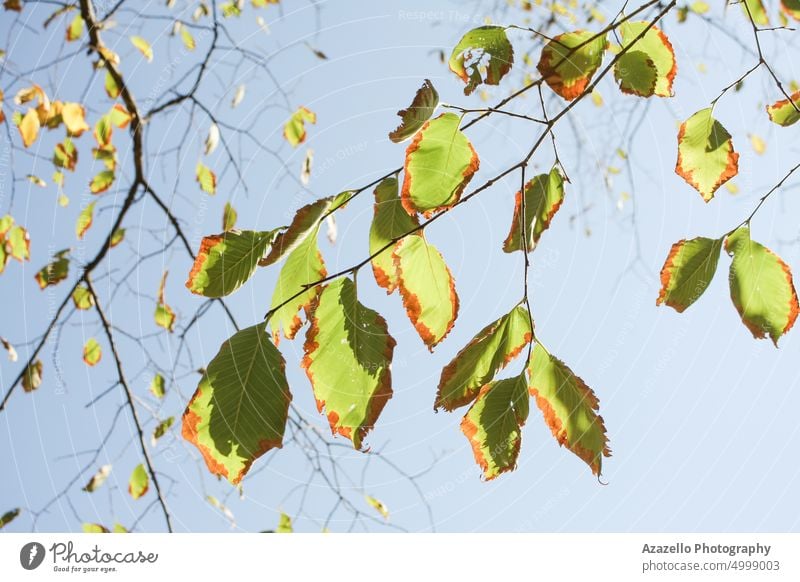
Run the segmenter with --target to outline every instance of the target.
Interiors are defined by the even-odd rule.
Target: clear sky
[[[500,251],[510,223],[517,177],[501,182],[439,221],[425,233],[451,265],[461,300],[461,314],[449,338],[430,355],[406,318],[397,295],[386,297],[366,270],[359,275],[360,301],[385,315],[398,345],[393,366],[394,394],[367,442],[416,480],[419,491],[384,462],[334,448],[346,475],[343,484],[357,504],[369,493],[388,505],[392,523],[419,532],[435,527],[439,531],[789,531],[798,529],[798,358],[800,331],[789,332],[778,348],[752,338],[729,301],[726,256],[706,294],[683,315],[656,305],[660,268],[672,243],[684,237],[719,236],[744,219],[758,200],[798,160],[797,129],[770,125],[762,106],[780,97],[764,71],[753,74],[741,91],[725,96],[715,110],[741,154],[737,195],[722,189],[709,205],[674,173],[677,123],[703,107],[756,60],[727,35],[751,42],[739,7],[714,7],[725,33],[693,18],[681,25],[670,15],[663,26],[676,49],[679,66],[674,99],[641,101],[620,94],[610,77],[600,83],[604,106],[583,102],[557,130],[560,156],[571,179],[562,208],[532,257],[532,307],[538,336],[597,392],[614,455],[605,462],[601,485],[578,458],[556,445],[536,408],[525,427],[518,470],[485,484],[458,426],[463,413],[433,413],[432,404],[441,369],[477,331],[515,305],[522,294],[522,256]],[[222,58],[211,73],[219,78],[199,94],[208,107],[233,127],[249,127],[257,142],[287,160],[291,178],[275,157],[244,138],[232,137],[248,187],[238,183],[220,148],[209,161],[221,179],[214,199],[200,192],[193,180],[209,121],[200,111],[160,117],[147,126],[148,177],[182,217],[195,248],[203,235],[218,232],[223,204],[232,200],[242,228],[267,230],[285,223],[300,204],[364,184],[402,164],[403,148],[385,137],[425,77],[432,80],[445,103],[482,107],[479,96],[463,97],[463,85],[437,58],[491,10],[490,3],[322,1],[318,12],[307,3],[288,0],[264,13],[272,34],[258,30],[251,12],[229,27],[238,40],[265,52],[286,96],[252,63]],[[131,468],[140,461],[126,409],[120,410],[114,433],[94,464],[115,465],[105,489],[91,495],[80,492],[92,470],[70,483],[103,438],[123,401],[107,349],[101,364],[88,370],[80,360],[84,339],[103,336],[93,315],[75,314],[46,355],[43,386],[34,394],[16,394],[0,419],[0,512],[17,506],[37,510],[65,488],[70,492],[38,519],[37,529],[78,530],[82,521],[131,526],[153,495],[133,502],[125,492]],[[233,329],[215,308],[188,335],[193,362],[153,324],[154,295],[163,269],[170,269],[166,298],[184,324],[203,301],[182,287],[190,262],[178,246],[137,266],[134,255],[145,256],[172,238],[165,219],[148,199],[127,217],[127,241],[106,267],[121,285],[112,305],[114,324],[147,340],[142,344],[124,340],[129,376],[144,410],[179,417],[200,376],[191,371],[206,364]],[[124,194],[126,177],[101,198],[95,226],[79,244],[73,230],[92,173],[88,134],[82,138],[81,168],[66,179],[71,206],[59,209],[54,185],[39,190],[24,178],[32,172],[51,182],[50,152],[58,136],[48,135],[34,155],[9,150],[9,131],[0,130],[0,214],[10,210],[32,233],[32,261],[11,264],[0,278],[0,334],[17,343],[21,361],[67,284],[40,293],[32,277],[54,251],[71,246],[76,257],[91,257]],[[309,466],[294,443],[259,460],[244,485],[244,497],[207,473],[175,428],[153,451],[167,490],[178,531],[227,531],[229,521],[203,499],[208,493],[226,501],[242,531],[274,528],[281,510],[294,516],[298,530],[318,532],[335,500],[320,482],[311,486],[302,517],[296,515]],[[106,32],[141,103],[159,94],[183,73],[197,55],[183,56],[166,20],[132,21],[123,11],[120,26]],[[517,161],[529,148],[539,129],[526,121],[492,116],[468,132],[482,162],[476,185]],[[108,106],[97,76],[86,93],[91,68],[82,52],[61,62],[44,77],[18,80],[6,69],[0,81],[7,98],[31,79],[62,100],[88,100],[91,120]],[[31,9],[26,33],[4,13],[0,29],[13,70],[26,70],[78,49],[63,42],[59,31],[36,34],[49,11]],[[796,272],[799,268],[796,179],[769,200],[752,224],[753,237],[778,252]],[[320,242],[330,272],[364,258],[372,206],[367,194],[338,215],[339,243]],[[316,156],[308,191],[296,182],[306,146],[291,151],[279,135],[289,110],[301,104],[318,113],[307,143]],[[256,323],[268,307],[277,270],[263,269],[229,301],[242,324]],[[324,429],[299,362],[302,342],[281,342],[296,406]],[[765,52],[785,80],[799,79],[796,31],[765,34]],[[153,401],[146,389],[154,371],[175,369],[177,374],[164,402]],[[524,35],[513,34],[519,70],[490,94],[492,103],[522,82]],[[155,61],[146,64],[126,40],[137,33],[153,41]],[[140,531],[161,530],[162,516],[152,508],[137,526]],[[0,362],[0,386],[5,390],[20,365]],[[533,95],[513,104],[516,112],[539,115]],[[550,148],[533,158],[538,171],[548,171],[553,161]],[[235,87],[244,82],[247,96],[236,110],[229,108]],[[757,156],[749,142],[751,133],[767,141],[766,153]],[[30,530],[33,515],[28,511],[7,530]],[[334,532],[351,526],[343,511],[329,525]],[[319,61],[302,42],[306,40],[330,58]],[[123,173],[130,179],[130,158],[119,156]],[[551,114],[564,106],[556,96],[547,103]],[[107,278],[98,284],[105,298],[111,293]],[[629,153],[629,165],[615,153],[618,147]],[[198,33],[198,53],[209,42]],[[619,1],[603,6],[612,15]],[[93,407],[85,405],[111,388]]]

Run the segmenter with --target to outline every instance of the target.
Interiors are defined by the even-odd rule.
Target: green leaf
[[[149,390],[153,395],[155,397],[159,399],[163,399],[166,390],[164,377],[158,372],[152,379],[149,386]]]
[[[233,484],[239,483],[249,469],[253,461],[271,449],[281,447],[291,398],[285,374],[285,361],[267,333],[262,323],[238,332],[222,344],[219,352],[208,366],[202,379],[183,416],[182,436],[199,449],[211,473],[225,477]]]
[[[656,26],[651,26],[640,40],[635,40],[652,23],[648,21],[632,22],[628,21],[622,24],[619,28],[623,47],[632,46],[616,63],[614,69],[615,77],[620,84],[620,88],[623,92],[644,97],[655,95],[662,97],[671,97],[673,93],[673,82],[677,72],[677,64],[673,47],[666,35]]]
[[[30,260],[30,238],[27,230],[20,225],[14,225],[8,231],[4,249],[8,256],[22,262],[26,260]]]
[[[543,48],[537,68],[547,84],[553,91],[566,100],[571,101],[575,99],[584,92],[590,83],[591,79],[602,63],[607,44],[605,34],[595,38],[595,33],[584,30],[577,30],[572,32],[563,33],[555,37]]]
[[[83,348],[83,360],[88,366],[92,367],[99,363],[102,356],[102,350],[99,344],[94,338],[90,338],[85,344]]]
[[[320,199],[304,206],[297,211],[290,226],[276,237],[269,254],[260,262],[260,266],[268,266],[279,261],[305,242],[310,237],[316,237],[319,231],[319,226],[323,219],[332,211],[345,205],[352,195],[352,191],[346,191],[337,195]]]
[[[41,269],[35,276],[41,290],[49,286],[56,285],[68,277],[69,260],[68,255],[70,249],[65,249],[55,254],[53,261]]]
[[[386,520],[388,520],[390,514],[387,506],[383,502],[372,496],[366,494],[365,498],[366,502],[372,507]]]
[[[487,481],[515,468],[521,445],[521,429],[527,418],[529,409],[527,381],[522,373],[517,377],[490,382],[482,387],[470,409],[462,419],[461,430],[470,442],[475,459],[483,471],[483,476]]]
[[[110,247],[112,248],[118,245],[124,238],[126,230],[123,228],[119,228],[113,232],[112,236],[110,240]]]
[[[676,166],[676,173],[697,190],[706,202],[710,201],[719,187],[738,173],[738,164],[739,154],[734,151],[731,135],[719,122],[712,117],[712,108],[707,108],[697,112],[681,125],[678,136],[678,158]]]
[[[82,523],[82,529],[84,533],[95,534],[100,534],[111,533],[106,527],[99,524],[93,523]]]
[[[108,97],[112,99],[116,99],[120,94],[121,90],[113,76],[110,72],[106,71],[104,83],[104,87]]]
[[[275,238],[277,231],[258,232],[254,231],[230,231],[219,234],[207,236],[202,239],[200,248],[185,285],[192,293],[208,297],[221,297],[229,295],[238,289],[251,277]]]
[[[75,41],[80,39],[83,34],[84,30],[84,21],[79,12],[74,17],[68,26],[66,32],[66,40],[69,42]]]
[[[278,307],[292,296],[301,291],[308,285],[326,276],[326,269],[317,244],[318,226],[313,230],[313,236],[306,237],[302,243],[291,252],[281,271],[273,293],[269,321],[274,341],[278,343],[281,328],[286,339],[293,339],[302,325],[298,312],[304,310],[308,316],[308,310],[319,293],[319,287],[310,287],[282,307]]]
[[[94,177],[90,183],[90,191],[94,194],[99,194],[108,190],[115,180],[115,173],[111,170],[103,170]]]
[[[82,490],[86,492],[93,492],[105,483],[112,470],[112,465],[108,464],[100,467],[100,468],[90,479],[86,485]]]
[[[444,339],[452,328],[458,315],[459,301],[453,277],[442,256],[435,246],[428,243],[422,234],[413,234],[402,239],[394,248],[393,259],[397,273],[399,290],[408,316],[424,343],[431,350]]]
[[[469,95],[482,83],[489,85],[498,85],[503,77],[511,70],[514,59],[513,47],[509,41],[503,27],[487,25],[476,28],[466,33],[452,51],[449,61],[449,68],[467,84],[464,90],[465,95]]]
[[[560,360],[550,355],[538,342],[534,347],[529,367],[529,390],[543,414],[545,421],[559,445],[565,446],[588,464],[594,474],[600,475],[602,467],[602,457],[611,455],[603,419],[597,413],[599,403],[593,391]]]
[[[800,118],[800,90],[794,92],[791,96],[791,101],[787,99],[780,100],[766,107],[767,112],[771,121],[783,127],[787,127],[797,122]]]
[[[77,220],[75,229],[77,238],[81,240],[92,225],[94,216],[94,210],[96,201],[93,201],[84,208],[80,213]]]
[[[682,312],[695,302],[705,291],[711,282],[716,271],[722,244],[722,239],[711,239],[703,237],[699,237],[689,240],[683,239],[672,245],[671,249],[661,271],[661,289],[656,304],[661,306],[662,302],[678,311]]]
[[[39,388],[42,382],[42,378],[43,366],[41,360],[37,359],[25,368],[22,378],[22,384],[24,392],[31,392]]]
[[[745,325],[758,340],[768,335],[776,346],[779,339],[792,328],[800,310],[791,272],[787,264],[769,249],[750,239],[750,229],[744,225],[728,236],[725,243],[726,251],[733,256],[729,277],[731,298]]]
[[[78,285],[73,292],[72,297],[75,307],[80,310],[90,310],[94,305],[94,297],[85,285]]]
[[[154,319],[156,324],[171,333],[174,331],[174,326],[176,318],[175,314],[171,307],[165,302],[165,287],[168,274],[166,270],[161,279],[158,291],[156,309],[154,315]]]
[[[542,174],[535,177],[525,185],[525,231],[528,237],[527,246],[528,252],[532,251],[536,246],[543,232],[548,229],[555,214],[559,209],[564,199],[564,189],[563,178],[559,170],[554,167],[549,174]],[[522,235],[522,194],[518,191],[515,197],[515,207],[509,234],[504,243],[503,250],[507,253],[524,250]]]
[[[3,514],[0,518],[0,529],[2,529],[10,523],[17,517],[21,514],[21,508],[16,508],[11,510],[10,510]]]
[[[406,151],[402,192],[403,206],[409,214],[421,212],[428,217],[457,203],[462,193],[479,167],[479,159],[472,145],[459,128],[461,117],[453,113],[446,113],[425,123],[422,129],[416,135]]]
[[[276,528],[275,533],[285,534],[294,532],[291,518],[285,513],[281,513],[279,519],[278,525]]]
[[[78,153],[73,141],[67,137],[64,141],[56,145],[54,151],[53,160],[54,166],[66,169],[70,171],[74,171],[78,160]]]
[[[762,0],[741,0],[742,11],[748,20],[752,19],[755,24],[762,27],[769,25],[769,18],[765,7]]]
[[[401,142],[409,138],[417,132],[433,114],[439,102],[439,98],[438,93],[432,84],[430,80],[426,79],[423,84],[418,90],[410,106],[406,109],[400,110],[397,114],[401,119],[400,125],[393,131],[389,135],[390,140],[395,143]]]
[[[136,500],[140,498],[146,494],[149,488],[149,476],[143,464],[139,464],[134,469],[130,477],[128,491],[132,498]]]
[[[792,18],[800,22],[800,0],[780,0],[780,8],[783,13]]]
[[[389,334],[386,322],[382,316],[358,302],[354,281],[341,277],[325,287],[312,314],[311,323],[304,346],[305,353],[302,363],[311,382],[319,412],[325,409],[332,432],[350,439],[356,449],[361,449],[364,438],[373,427],[386,403],[392,397],[391,378],[391,364],[395,341]]]
[[[369,250],[370,256],[385,247],[394,240],[398,239],[418,226],[417,216],[411,216],[403,209],[398,191],[398,182],[395,176],[382,181],[376,188],[374,192],[375,199],[374,214],[369,233]],[[397,269],[394,263],[393,253],[398,243],[397,241],[372,259],[371,264],[376,283],[391,294],[398,285]]]
[[[497,373],[513,360],[532,339],[532,332],[529,313],[525,307],[519,305],[510,312],[488,325],[475,335],[465,347],[461,349],[451,362],[442,370],[434,408],[451,411],[472,402],[477,396],[481,388],[489,383]]]
[[[171,416],[164,420],[159,423],[154,430],[151,440],[152,445],[156,446],[158,440],[164,436],[174,423],[175,418]]]
[[[303,143],[306,139],[306,130],[305,123],[308,122],[312,124],[316,124],[316,114],[305,107],[299,107],[292,115],[285,125],[283,135],[292,147],[296,147]]]
[[[198,162],[196,168],[196,179],[202,191],[210,195],[214,195],[216,192],[216,176],[213,171],[201,162]]]
[[[131,36],[130,40],[134,47],[139,50],[148,62],[152,62],[153,58],[153,52],[151,47],[149,43],[143,38],[139,36]]]
[[[225,232],[232,230],[235,226],[237,221],[238,215],[236,211],[230,202],[226,202],[223,212],[222,223],[222,230]]]

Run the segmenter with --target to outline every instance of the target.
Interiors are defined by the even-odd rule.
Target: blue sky
[[[677,126],[756,61],[728,36],[695,19],[680,25],[672,15],[663,26],[676,49],[679,66],[674,99],[645,102],[620,94],[609,77],[598,86],[605,104],[581,103],[557,130],[560,156],[570,177],[564,205],[532,256],[531,297],[538,336],[598,393],[614,456],[606,461],[601,485],[578,458],[557,446],[536,409],[525,426],[518,470],[485,484],[458,426],[463,413],[433,413],[432,404],[441,369],[478,330],[516,305],[522,294],[522,257],[500,251],[511,219],[517,176],[503,181],[434,224],[425,234],[451,265],[461,300],[461,314],[449,338],[430,355],[404,315],[398,296],[387,297],[365,270],[359,277],[360,301],[384,314],[398,343],[393,369],[394,395],[367,442],[409,474],[420,472],[418,492],[385,462],[336,448],[349,493],[358,504],[367,493],[388,504],[392,522],[414,531],[430,529],[427,499],[438,531],[794,531],[798,526],[796,445],[800,440],[795,411],[800,404],[796,360],[800,342],[797,330],[781,340],[779,349],[751,337],[728,299],[726,256],[705,296],[683,314],[655,306],[661,266],[671,244],[684,237],[722,235],[748,215],[758,199],[797,161],[796,129],[771,126],[762,107],[780,96],[763,70],[752,75],[741,91],[726,95],[715,108],[741,155],[736,196],[722,188],[709,205],[674,173]],[[487,13],[487,4],[443,2],[319,2],[319,13],[308,4],[287,0],[280,16],[275,8],[263,12],[272,32],[267,36],[248,16],[229,25],[236,39],[266,52],[284,96],[260,69],[224,53],[198,97],[230,126],[250,128],[255,140],[231,137],[248,188],[239,183],[219,148],[207,161],[219,175],[218,195],[209,199],[193,182],[209,121],[203,114],[170,113],[147,125],[148,177],[181,217],[195,248],[203,235],[218,232],[223,203],[230,200],[238,210],[241,228],[270,229],[285,223],[300,204],[367,183],[402,163],[404,147],[385,138],[425,77],[432,80],[445,103],[480,107],[479,96],[463,97],[461,82],[438,61],[438,49],[448,50]],[[103,437],[123,399],[114,389],[89,408],[84,406],[112,386],[116,374],[94,317],[74,315],[44,359],[46,380],[36,394],[17,394],[0,418],[0,511],[19,506],[36,510],[69,484]],[[192,370],[206,364],[233,329],[215,308],[188,335],[193,362],[153,325],[154,296],[162,270],[170,269],[166,298],[185,323],[202,302],[182,287],[190,262],[178,245],[136,267],[135,261],[172,239],[165,217],[145,198],[128,217],[126,243],[104,266],[122,286],[111,303],[114,323],[127,332],[148,337],[143,346],[123,339],[129,376],[144,409],[160,416],[180,415],[199,378]],[[23,178],[30,172],[51,180],[50,151],[58,136],[47,134],[34,156],[17,151],[9,158],[8,132],[0,131],[0,213],[8,210],[32,232],[32,262],[11,265],[0,279],[4,309],[0,333],[16,342],[21,359],[65,285],[41,293],[32,277],[54,251],[71,246],[75,257],[91,257],[124,194],[125,179],[99,200],[100,214],[83,243],[75,242],[74,225],[92,173],[88,134],[83,137],[79,171],[66,179],[71,206],[59,209],[54,186],[39,190]],[[210,476],[175,429],[153,451],[179,531],[226,531],[229,521],[203,499],[208,493],[226,501],[242,531],[273,528],[282,509],[295,517],[309,465],[294,444],[260,459],[243,487],[244,496]],[[126,409],[121,410],[114,433],[95,463],[115,465],[105,489],[91,495],[79,491],[93,471],[86,471],[35,525],[42,530],[74,530],[84,521],[131,525],[152,497],[132,502],[125,492],[129,472],[140,461]],[[182,54],[167,21],[131,21],[131,13],[120,13],[118,27],[105,33],[142,104],[180,77],[196,56]],[[496,115],[468,132],[482,160],[475,186],[517,161],[536,138],[537,126]],[[753,237],[778,252],[795,270],[799,268],[796,187],[791,181],[764,206],[752,223]],[[40,81],[52,98],[89,101],[91,119],[110,105],[82,53],[61,63]],[[319,240],[330,272],[364,258],[372,206],[368,193],[338,216],[339,242]],[[0,37],[9,39],[8,59],[23,70],[75,49],[56,32],[22,34],[4,15]],[[229,301],[242,324],[256,323],[268,307],[277,270],[263,269]],[[281,342],[296,406],[324,428],[300,365],[302,343]],[[293,151],[279,137],[289,110],[301,104],[318,113],[307,144]],[[789,44],[796,32],[764,34],[768,58],[786,81],[800,78]],[[320,483],[312,485],[297,529],[317,532],[335,500]],[[738,6],[724,12],[715,5],[713,16],[735,37],[751,42]],[[178,367],[165,401],[157,403],[146,392],[153,372]],[[97,368],[84,367],[80,349],[87,337],[98,337],[106,353]],[[127,42],[130,33],[151,39],[156,59],[148,65]],[[296,182],[307,145],[314,150],[315,164],[308,191]],[[164,527],[159,512],[150,510],[137,526],[146,532]],[[521,82],[521,71],[490,92],[492,103]],[[538,116],[537,100],[530,96],[515,102],[512,110]],[[549,170],[554,157],[545,147],[533,160],[536,172]],[[18,373],[17,365],[1,362],[2,390]],[[228,105],[238,84],[246,84],[246,97],[236,110]],[[749,143],[750,133],[766,139],[767,151],[759,157]],[[33,516],[28,511],[7,530],[30,530]],[[4,70],[1,84],[8,97],[20,88]],[[335,532],[351,526],[343,511],[328,526]],[[513,34],[519,72],[526,38]],[[130,160],[121,144],[120,165],[129,176]],[[47,12],[40,10],[29,21],[37,31]],[[330,57],[322,62],[302,42],[306,41]],[[270,152],[256,150],[256,142],[286,160],[288,172]],[[554,95],[547,103],[550,114],[564,106]],[[111,292],[107,278],[97,283],[106,298]],[[10,162],[18,179],[12,192]],[[198,52],[209,40],[198,34]],[[629,166],[615,151],[629,152]]]

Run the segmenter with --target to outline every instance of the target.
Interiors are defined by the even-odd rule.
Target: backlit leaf
[[[104,87],[108,97],[112,99],[116,99],[120,94],[121,90],[113,76],[110,72],[106,71],[104,83]]]
[[[436,248],[427,242],[422,234],[413,234],[402,239],[394,248],[393,257],[398,279],[398,287],[408,316],[424,343],[431,350],[444,339],[452,328],[458,315],[459,302],[453,277],[442,256]]]
[[[479,167],[479,158],[472,145],[459,128],[461,117],[453,113],[446,113],[425,123],[408,147],[405,155],[404,176],[401,198],[404,207],[409,214],[420,212],[428,217],[457,203],[462,193]]]
[[[95,305],[94,297],[85,285],[78,285],[73,292],[72,297],[76,309],[83,310],[89,310]]]
[[[647,21],[626,22],[619,26],[623,47],[631,46],[626,53],[622,55],[615,65],[614,74],[623,92],[645,97],[655,95],[663,97],[671,97],[673,93],[673,82],[677,72],[677,64],[673,47],[665,34],[657,27],[651,26],[639,40],[634,41],[651,23]]]
[[[306,131],[305,122],[316,124],[316,114],[305,107],[299,107],[292,115],[285,125],[283,134],[285,139],[295,148],[306,140]]]
[[[0,518],[0,530],[6,526],[19,516],[21,512],[21,508],[17,508],[10,510],[3,514]]]
[[[474,400],[483,386],[489,384],[496,374],[515,358],[532,339],[532,332],[529,313],[525,307],[517,306],[510,312],[487,326],[475,335],[442,371],[434,407],[451,411],[467,404]]]
[[[78,240],[82,239],[85,234],[91,226],[92,226],[96,201],[94,201],[89,204],[81,211],[77,220],[75,229]]]
[[[108,170],[103,170],[96,175],[92,180],[90,184],[90,191],[94,194],[99,194],[109,190],[115,179],[115,175],[114,171]]]
[[[800,310],[791,272],[787,264],[769,249],[751,239],[749,227],[743,226],[727,237],[725,244],[726,251],[733,257],[729,278],[731,298],[745,325],[758,340],[768,335],[776,346],[779,339],[792,328]]]
[[[800,0],[780,0],[780,7],[782,12],[787,15],[800,22]]]
[[[318,410],[326,413],[332,432],[350,439],[357,450],[362,448],[363,440],[374,425],[386,403],[392,397],[391,378],[391,364],[395,341],[389,334],[386,322],[382,316],[358,302],[354,282],[348,278],[339,278],[324,288],[312,313],[311,324],[304,346],[305,355],[302,362],[313,388]]]
[[[285,362],[264,328],[262,323],[238,332],[222,344],[219,352],[208,366],[202,379],[183,416],[182,435],[199,449],[211,473],[225,477],[233,484],[239,483],[249,469],[253,461],[271,449],[281,448],[291,395],[285,375]]]
[[[75,103],[64,103],[62,107],[61,114],[63,121],[70,136],[78,137],[90,129],[85,120],[85,111],[82,105]]]
[[[42,381],[43,365],[41,361],[37,359],[25,368],[22,378],[22,387],[25,392],[31,392],[39,388]]]
[[[165,380],[163,376],[158,372],[152,379],[149,386],[149,390],[154,397],[158,399],[163,399],[165,395],[166,388],[165,387]]]
[[[125,228],[119,228],[113,232],[110,242],[110,247],[112,248],[116,246],[124,240],[125,232]]]
[[[786,99],[780,100],[766,107],[770,120],[779,125],[785,127],[792,125],[800,119],[800,91],[796,91],[791,96],[792,100]]]
[[[47,183],[41,178],[32,174],[28,174],[30,175],[27,175],[27,179],[33,184],[42,188],[46,188],[47,187]]]
[[[30,259],[30,238],[26,229],[19,224],[12,226],[7,233],[3,242],[3,236],[0,236],[0,243],[4,243],[4,250],[8,258],[12,258],[22,262]]]
[[[69,42],[79,40],[83,34],[84,28],[84,21],[79,12],[74,17],[68,26],[66,32],[66,40]]]
[[[153,52],[151,47],[149,43],[143,38],[139,36],[131,36],[130,41],[137,50],[139,50],[148,62],[152,62],[153,58]]]
[[[207,297],[222,297],[230,294],[242,286],[252,275],[276,236],[277,231],[258,232],[237,230],[204,237],[197,255],[186,282],[186,287],[193,293]]]
[[[564,196],[564,189],[563,178],[560,171],[554,167],[549,174],[542,174],[535,177],[526,184],[525,191],[525,230],[528,239],[527,248],[529,252],[535,248],[543,232],[548,229],[553,218],[563,202]],[[503,250],[508,253],[524,249],[522,234],[522,194],[518,191],[515,196],[515,207],[509,234],[504,242]]]
[[[194,51],[196,47],[196,43],[190,31],[187,26],[182,26],[180,32],[181,39],[185,48],[189,51]]]
[[[78,152],[72,140],[67,137],[63,142],[56,145],[54,150],[53,161],[55,166],[69,170],[74,172],[78,159]]]
[[[38,272],[35,276],[41,290],[49,286],[56,285],[68,277],[69,260],[68,255],[70,250],[68,248],[57,253],[52,261]]]
[[[174,423],[175,419],[174,417],[169,417],[158,424],[154,430],[151,440],[151,445],[156,446],[157,442],[164,436]]]
[[[388,520],[390,515],[387,506],[383,502],[372,496],[366,494],[365,498],[366,502],[378,512],[384,519]]]
[[[143,464],[139,464],[135,468],[132,473],[129,480],[128,492],[135,501],[146,494],[149,488],[149,476]]]
[[[154,316],[155,321],[157,325],[165,329],[171,333],[174,331],[174,326],[176,317],[173,310],[165,301],[165,286],[168,273],[166,270],[163,274],[159,287],[157,298],[157,304]]]
[[[471,444],[475,459],[483,471],[483,476],[487,481],[515,468],[521,445],[521,428],[527,419],[529,408],[529,398],[526,378],[522,374],[517,377],[493,381],[483,386],[474,402],[462,420],[460,428]]]
[[[595,33],[583,29],[558,35],[543,48],[537,68],[547,84],[552,90],[563,98],[569,101],[573,100],[583,93],[594,74],[601,65],[607,44],[606,38],[602,35],[595,38]]]
[[[734,151],[731,135],[719,122],[712,117],[712,108],[706,108],[694,114],[681,125],[678,136],[678,158],[675,172],[700,193],[706,202],[710,201],[718,188],[738,173],[738,164],[739,154]]]
[[[470,95],[481,82],[488,85],[498,85],[500,81],[510,70],[513,64],[514,56],[513,48],[508,39],[504,28],[497,26],[481,26],[466,33],[452,51],[449,61],[449,68],[467,84],[464,90],[465,95]]]
[[[34,109],[28,109],[18,126],[18,129],[22,138],[24,147],[29,147],[36,139],[38,135],[40,127],[39,117]]]
[[[86,492],[93,492],[105,483],[112,470],[112,465],[108,464],[100,467],[100,468],[90,479],[86,485],[82,490]]]
[[[223,232],[231,231],[235,226],[237,221],[238,215],[236,211],[230,202],[226,202],[223,212],[222,221],[222,226]]]
[[[757,26],[769,26],[769,18],[765,7],[762,0],[741,0],[741,6],[746,18],[752,20]]]
[[[395,143],[401,142],[409,138],[416,133],[433,114],[439,102],[439,98],[438,93],[430,81],[426,79],[422,86],[418,89],[414,98],[410,106],[406,109],[400,110],[397,114],[401,119],[400,125],[393,131],[389,135],[390,140]]]
[[[98,342],[94,338],[90,338],[85,344],[83,348],[83,360],[88,366],[92,367],[99,363],[102,356],[102,350]]]
[[[196,168],[196,179],[202,191],[203,191],[213,196],[216,192],[216,176],[213,171],[201,162],[198,162]]]
[[[543,414],[545,421],[559,445],[565,446],[587,463],[595,475],[600,475],[602,468],[602,457],[611,455],[603,419],[597,413],[599,402],[592,390],[562,362],[548,353],[540,344],[535,344],[529,368],[529,390]]]
[[[714,276],[717,266],[722,245],[722,240],[700,237],[689,240],[683,239],[672,245],[671,249],[661,271],[661,289],[656,304],[660,306],[663,302],[680,313],[689,307],[704,293]]]
[[[399,238],[418,226],[418,221],[415,216],[410,216],[402,206],[398,191],[398,182],[396,177],[389,177],[382,181],[376,188],[374,192],[375,199],[374,214],[369,233],[369,251],[370,255],[374,254],[392,241]],[[374,276],[378,285],[386,289],[387,293],[392,293],[398,284],[397,269],[394,263],[393,255],[397,242],[373,258],[371,264]]]
[[[100,534],[111,533],[105,526],[99,524],[93,523],[82,523],[82,529],[83,533],[94,534]]]
[[[291,517],[284,513],[281,513],[280,515],[278,524],[275,530],[275,533],[284,534],[293,533],[293,526]]]

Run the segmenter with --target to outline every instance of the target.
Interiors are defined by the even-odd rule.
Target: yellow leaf
[[[20,133],[23,141],[23,145],[27,148],[36,140],[40,127],[39,117],[35,109],[29,109],[22,119],[18,127]]]
[[[149,43],[143,38],[139,36],[131,36],[130,40],[134,47],[138,49],[146,59],[148,62],[152,62],[153,58],[153,52],[151,47]]]
[[[760,137],[754,134],[749,134],[750,141],[752,146],[755,153],[759,155],[763,155],[766,149],[766,142]]]
[[[68,132],[75,137],[79,136],[85,131],[90,129],[85,120],[85,111],[82,105],[75,103],[64,103],[61,109],[61,115]]]

